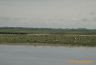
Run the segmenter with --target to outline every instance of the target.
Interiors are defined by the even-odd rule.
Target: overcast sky
[[[4,26],[13,27],[13,26],[15,27],[19,26],[17,27],[37,27],[41,28],[39,27],[48,28],[92,28],[96,29],[96,0],[0,0],[0,27]]]

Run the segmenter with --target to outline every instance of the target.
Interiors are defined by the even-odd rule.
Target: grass
[[[0,34],[0,44],[26,44],[30,45],[34,44],[41,45],[60,45],[75,46],[96,46],[96,36],[94,35],[85,35],[71,34]]]
[[[18,44],[23,45],[21,44],[34,45],[59,45],[74,46],[96,46],[96,29],[83,29],[85,28],[81,29],[83,28],[77,29],[59,29],[43,28],[23,28],[19,27],[21,28],[17,27],[1,27],[0,30],[0,44]]]

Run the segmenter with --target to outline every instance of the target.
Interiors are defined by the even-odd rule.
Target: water
[[[96,48],[86,48],[82,47],[76,48],[77,47],[73,48],[59,47],[53,47],[55,48],[51,47],[39,47],[23,46],[12,46],[0,45],[0,65],[86,65],[84,64],[89,65],[96,65]]]

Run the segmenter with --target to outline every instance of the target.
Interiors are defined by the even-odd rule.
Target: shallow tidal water
[[[42,46],[38,47],[40,46],[35,47],[31,46],[20,46],[16,45],[18,46],[12,45],[0,45],[0,65],[96,65],[96,48],[94,47],[92,48],[91,46],[90,48],[86,47],[71,47],[73,48],[65,47],[54,47],[48,46],[50,47],[45,46],[45,47]]]

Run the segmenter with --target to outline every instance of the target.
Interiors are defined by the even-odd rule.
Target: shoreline
[[[2,46],[10,46],[23,47],[28,47],[37,48],[35,47],[40,48],[96,48],[96,46],[74,46],[62,45],[33,45],[21,44],[17,45],[19,44],[0,44],[0,48]]]

